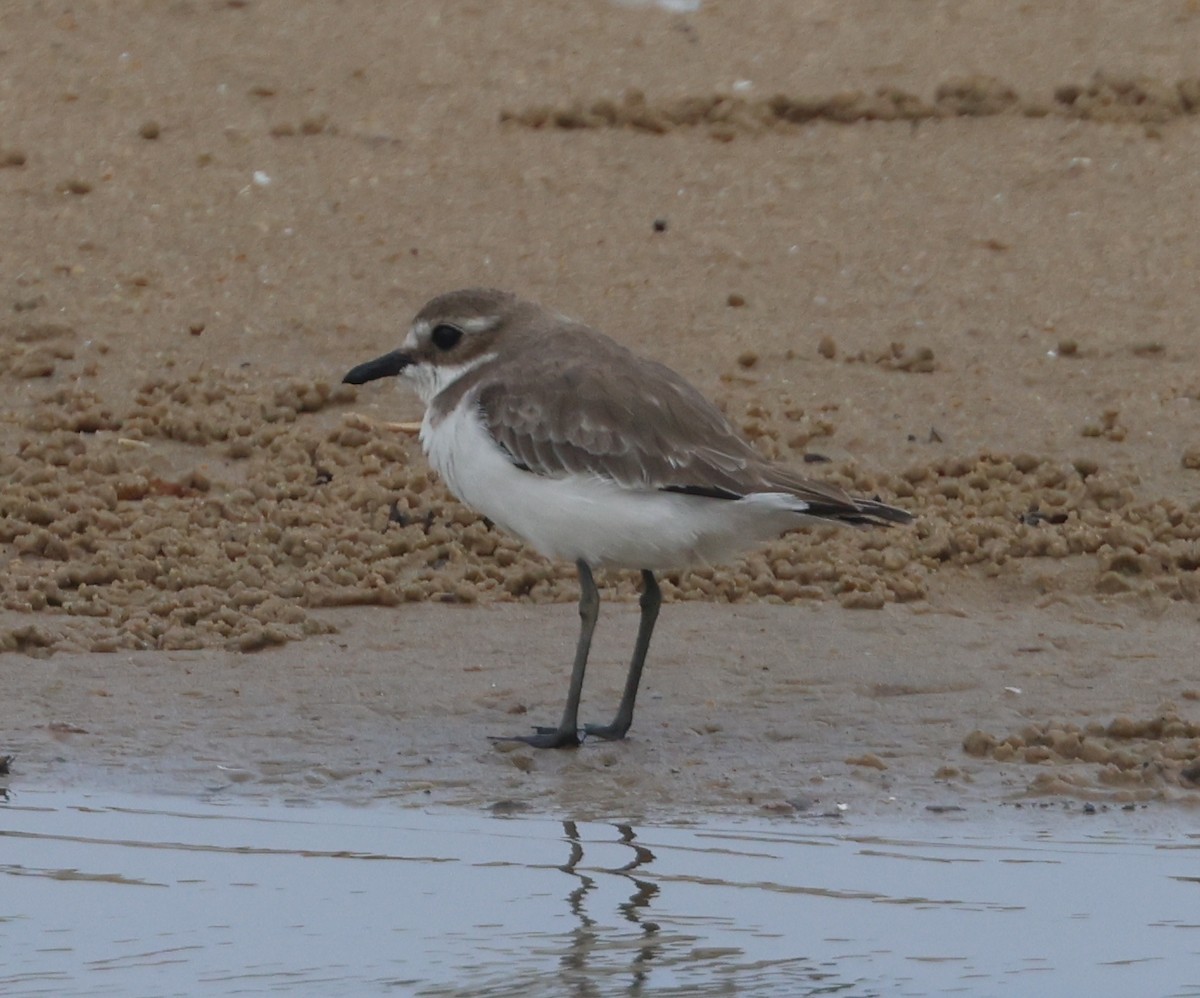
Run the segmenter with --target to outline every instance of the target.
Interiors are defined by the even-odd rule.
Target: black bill
[[[355,367],[344,376],[343,383],[358,385],[385,377],[397,376],[411,361],[409,355],[401,351],[397,350]]]

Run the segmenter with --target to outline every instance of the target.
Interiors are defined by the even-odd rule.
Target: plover
[[[489,289],[463,289],[435,297],[418,312],[401,347],[352,369],[343,381],[355,385],[398,375],[410,382],[426,406],[419,437],[426,456],[456,497],[548,558],[574,562],[579,575],[581,624],[564,712],[558,725],[509,739],[544,748],[577,746],[583,734],[604,739],[623,739],[631,725],[639,682],[662,599],[654,572],[724,562],[747,549],[809,524],[834,522],[864,525],[907,524],[910,513],[874,499],[853,498],[835,486],[813,481],[763,457],[700,392],[668,366],[638,356],[608,336],[511,293]],[[641,572],[640,621],[631,663],[617,713],[610,725],[578,725],[578,708],[600,599],[592,572],[599,568],[633,569]]]

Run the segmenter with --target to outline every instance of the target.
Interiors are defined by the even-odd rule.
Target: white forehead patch
[[[419,320],[413,323],[402,345],[403,348],[410,350],[415,348],[424,340],[428,340],[429,329],[429,325],[427,321],[423,320]]]

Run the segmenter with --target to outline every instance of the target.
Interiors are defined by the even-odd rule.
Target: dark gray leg
[[[578,713],[583,684],[593,633],[598,619],[599,607],[599,594],[590,568],[583,560],[576,562],[581,588],[579,607],[581,625],[566,703],[560,724],[557,728],[539,727],[535,735],[504,737],[494,737],[494,741],[520,741],[539,748],[577,747],[581,740],[579,732]]]
[[[610,725],[586,725],[585,734],[608,740],[615,740],[624,738],[632,723],[635,702],[646,657],[661,603],[661,592],[652,571],[642,570],[643,591],[639,601],[641,613],[635,647],[618,712]]]

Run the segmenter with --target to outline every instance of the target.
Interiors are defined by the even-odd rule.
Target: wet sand
[[[487,736],[525,733],[533,723],[553,723],[559,717],[576,617],[573,608],[490,604],[464,609],[421,604],[320,614],[338,632],[256,655],[227,651],[55,654],[14,673],[4,700],[20,781],[26,785],[107,787],[148,792],[223,793],[351,801],[381,799],[630,820],[678,818],[709,812],[863,818],[868,815],[910,816],[931,809],[1001,810],[1021,802],[1035,807],[1058,799],[1131,809],[1163,801],[1194,802],[1195,724],[1176,719],[1173,731],[1153,727],[1163,716],[1194,716],[1198,692],[1178,668],[1193,644],[1193,620],[1178,614],[1156,619],[1079,604],[1052,614],[1030,614],[1020,606],[975,609],[947,595],[938,609],[889,606],[876,612],[848,611],[827,604],[710,606],[693,601],[666,607],[632,734],[624,743],[587,743],[578,751],[538,752],[516,743],[493,747]],[[609,612],[599,629],[583,716],[607,722],[619,696],[637,609],[625,605]]]
[[[1200,587],[1200,470],[1195,159],[1200,137],[1191,37],[1200,16],[1189,4],[1099,5],[1084,19],[1057,3],[1011,13],[980,3],[927,12],[765,4],[753,19],[717,3],[683,16],[651,8],[550,6],[533,18],[517,5],[370,9],[243,2],[0,14],[0,220],[6,234],[0,292],[0,503],[0,745],[19,781],[383,796],[608,814],[981,805],[1059,797],[1119,805],[1195,799],[1200,755],[1194,643]],[[735,565],[671,577],[632,739],[551,756],[486,741],[558,718],[575,628],[573,570],[543,562],[451,500],[398,424],[420,414],[416,398],[383,386],[341,387],[343,371],[397,344],[413,311],[432,294],[471,283],[507,287],[585,320],[689,375],[769,454],[915,512],[911,530],[796,533]],[[611,578],[585,709],[605,720],[616,700],[632,635],[633,578]]]

